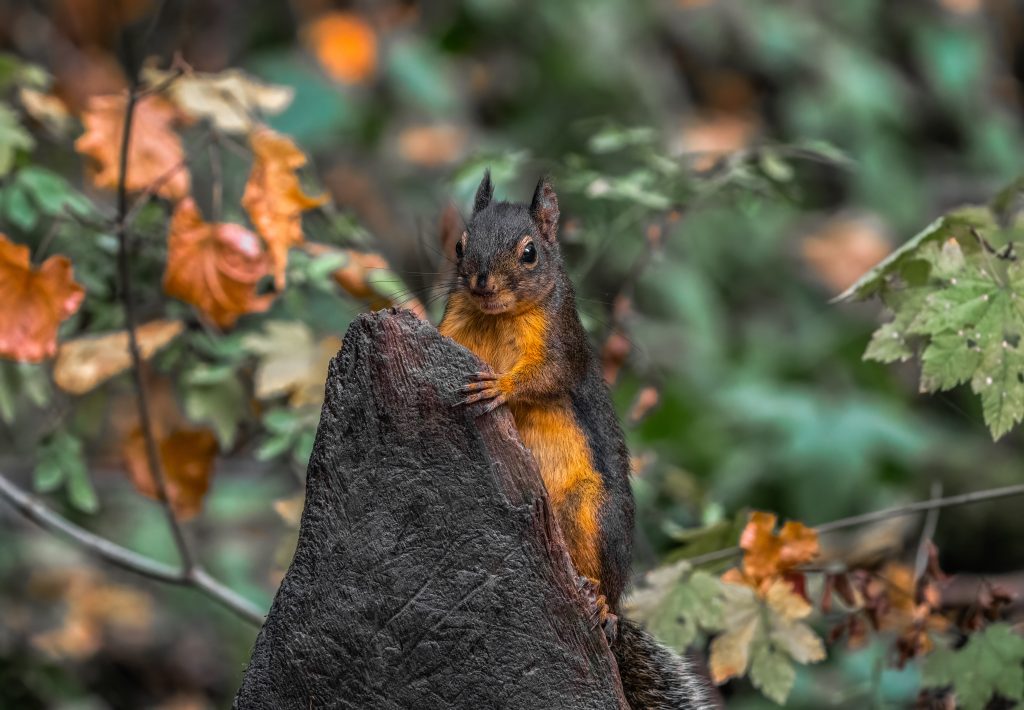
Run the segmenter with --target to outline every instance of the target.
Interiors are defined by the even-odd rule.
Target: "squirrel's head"
[[[557,241],[559,213],[557,197],[546,177],[539,180],[530,204],[493,201],[493,186],[488,169],[476,192],[472,214],[465,231],[455,245],[457,287],[465,291],[479,310],[487,314],[516,313],[538,303],[548,296],[557,281],[562,264]]]

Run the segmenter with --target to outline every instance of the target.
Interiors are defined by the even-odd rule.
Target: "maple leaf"
[[[184,163],[185,156],[181,140],[172,127],[178,115],[174,106],[158,96],[145,96],[137,102],[133,116],[129,141],[125,184],[128,191],[142,191],[158,183],[156,194],[172,200],[178,200],[188,195],[190,190],[190,175]],[[93,159],[96,169],[92,176],[93,183],[100,188],[117,189],[120,172],[120,155],[127,97],[121,95],[92,96],[82,117],[85,131],[75,142],[75,150]]]
[[[262,400],[288,394],[290,404],[296,407],[306,404],[319,404],[323,401],[325,375],[329,361],[340,350],[341,342],[337,337],[326,337],[317,342],[308,326],[300,321],[270,321],[264,325],[264,332],[246,336],[242,343],[246,349],[260,356],[255,378],[255,395]]]
[[[722,586],[723,632],[712,641],[709,662],[712,678],[719,685],[750,670],[751,682],[775,702],[783,703],[790,692],[795,676],[793,662],[804,664],[819,662],[826,657],[823,642],[803,620],[811,613],[811,607],[801,595],[796,593],[789,582],[777,578],[762,596],[749,586],[727,583]]]
[[[740,537],[740,546],[744,551],[742,566],[742,575],[726,574],[725,581],[747,583],[755,587],[766,587],[766,583],[800,565],[807,563],[820,552],[817,532],[796,521],[788,521],[778,534],[774,533],[777,519],[774,514],[755,511],[750,513],[748,522]]]
[[[174,72],[148,67],[143,70],[142,75],[148,86],[164,85],[169,98],[183,113],[195,120],[207,120],[218,129],[226,133],[246,133],[255,126],[255,117],[262,113],[277,114],[287,108],[294,96],[294,90],[289,87],[267,84],[257,80],[238,69],[229,69],[219,73],[203,73],[190,70],[175,78]]]
[[[242,202],[257,230],[267,243],[273,267],[276,287],[281,290],[284,284],[289,249],[303,242],[301,212],[325,204],[327,196],[311,197],[305,194],[300,185],[296,170],[306,164],[307,158],[290,139],[264,127],[252,133],[250,139],[254,157],[253,167],[244,191]]]
[[[628,617],[642,623],[658,638],[681,652],[694,641],[700,629],[714,630],[722,627],[722,582],[710,574],[702,571],[694,571],[689,563],[684,560],[649,571],[644,577],[642,584],[633,591],[624,603]]]
[[[266,310],[274,298],[273,294],[256,295],[258,282],[270,273],[270,263],[258,237],[240,225],[225,223],[205,223],[192,198],[188,198],[178,204],[171,220],[164,286],[166,293],[194,305],[220,327],[231,327],[240,315]]]
[[[129,348],[128,332],[123,330],[110,333],[90,335],[66,341],[59,346],[53,374],[56,384],[62,389],[73,394],[84,394],[130,367],[132,363]],[[135,330],[142,360],[147,360],[178,336],[184,329],[184,322],[177,320],[155,320],[140,326]]]
[[[998,694],[1009,701],[1024,702],[1024,637],[1013,631],[1006,623],[995,623],[979,632],[970,635],[965,645],[958,650],[940,649],[931,654],[924,663],[922,685],[926,687],[952,686],[956,700],[956,707],[968,710],[982,710],[988,706],[993,695]]]
[[[305,29],[305,40],[329,76],[342,83],[351,84],[362,82],[371,76],[377,65],[377,41],[374,31],[366,21],[356,14],[338,11],[322,14]]]
[[[168,495],[173,509],[179,518],[185,519],[195,516],[201,509],[203,499],[208,489],[218,446],[216,436],[208,429],[183,429],[174,431],[158,440],[159,455],[166,482]],[[139,493],[159,501],[158,490],[149,466],[144,434],[137,428],[123,443],[122,453],[132,481]]]
[[[31,267],[29,249],[25,246],[15,244],[0,233],[0,357],[18,361],[37,362],[54,355],[57,348],[56,338],[59,324],[79,310],[86,292],[73,278],[72,264],[67,257],[60,255],[51,256],[38,268]]]

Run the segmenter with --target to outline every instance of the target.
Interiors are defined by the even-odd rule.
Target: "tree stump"
[[[589,604],[577,581],[535,463],[520,441],[507,407],[477,418],[474,408],[454,406],[469,373],[483,368],[476,357],[406,311],[363,314],[349,328],[340,354],[331,361],[321,419],[308,469],[306,499],[297,550],[258,638],[234,706],[240,709],[325,708],[626,708],[613,655],[600,629],[594,627]]]

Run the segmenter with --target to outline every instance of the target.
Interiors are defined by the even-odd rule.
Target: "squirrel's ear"
[[[537,184],[530,207],[530,213],[545,240],[554,241],[557,235],[558,222],[560,214],[557,196],[553,188],[546,177],[542,177]]]
[[[486,169],[482,180],[476,192],[473,210],[474,215],[488,206],[492,200],[494,188],[491,179],[489,168]]]

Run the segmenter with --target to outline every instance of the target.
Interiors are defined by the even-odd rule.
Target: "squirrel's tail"
[[[692,670],[685,659],[659,642],[634,622],[620,617],[617,637],[611,646],[617,662],[625,696],[632,710],[708,710],[713,707],[707,697],[702,679]]]

